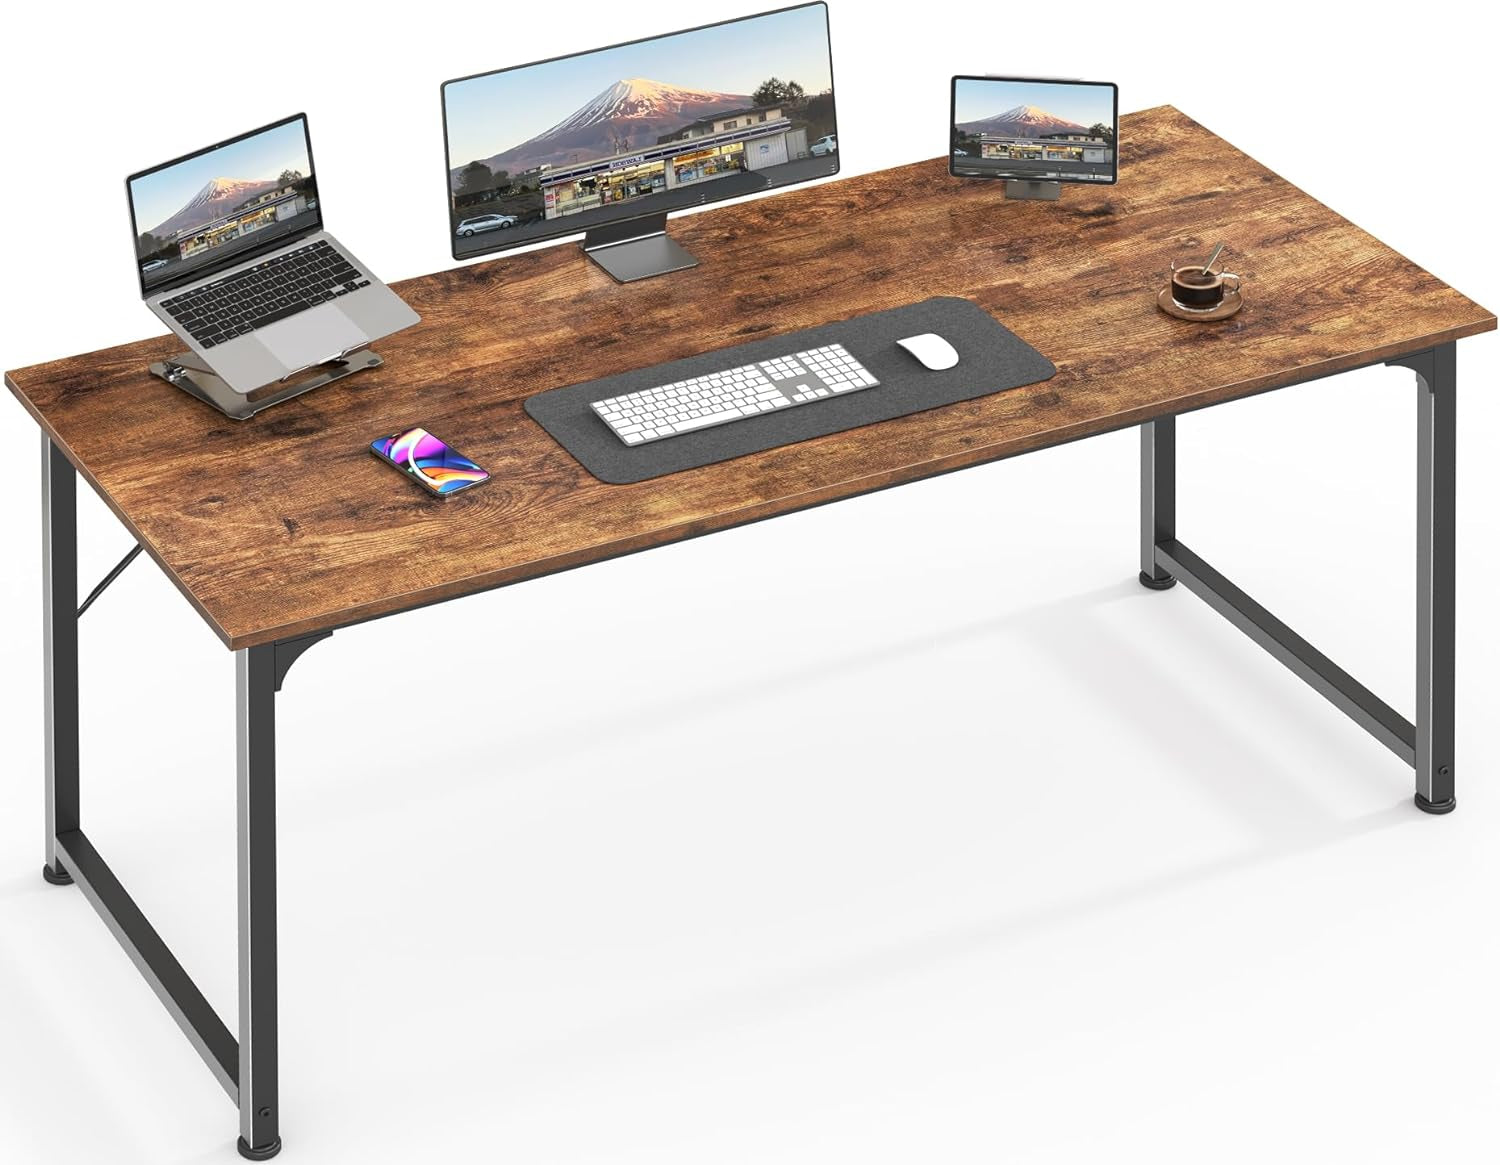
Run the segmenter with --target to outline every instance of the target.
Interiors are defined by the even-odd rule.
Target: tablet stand
[[[361,348],[336,359],[300,371],[300,379],[273,382],[246,393],[237,392],[215,374],[201,356],[192,352],[180,353],[164,361],[153,362],[149,367],[151,373],[209,405],[232,419],[244,420],[269,407],[362,370],[381,365],[382,359],[369,348]]]

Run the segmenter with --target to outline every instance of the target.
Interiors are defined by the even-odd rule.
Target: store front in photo
[[[711,147],[674,158],[673,163],[676,185],[683,186],[747,169],[745,158],[746,143],[738,142],[728,145]]]
[[[778,105],[731,111],[693,123],[667,138],[629,152],[596,159],[582,159],[551,167],[539,176],[545,217],[553,219],[634,200],[680,188],[753,171],[768,170],[808,156],[805,128],[794,127]]]

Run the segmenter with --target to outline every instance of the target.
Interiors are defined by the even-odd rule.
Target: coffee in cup
[[[1241,277],[1231,272],[1216,272],[1205,268],[1201,263],[1179,265],[1174,261],[1171,266],[1172,297],[1179,306],[1193,310],[1210,310],[1221,304],[1227,291],[1238,291]]]

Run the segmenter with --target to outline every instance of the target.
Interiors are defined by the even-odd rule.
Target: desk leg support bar
[[[1161,590],[1179,581],[1292,670],[1416,771],[1415,804],[1427,813],[1449,813],[1454,807],[1455,518],[1456,384],[1455,345],[1449,344],[1394,361],[1415,371],[1419,380],[1418,423],[1417,605],[1416,668],[1417,720],[1411,723],[1177,539],[1175,529],[1175,429],[1173,417],[1142,425],[1142,585]]]

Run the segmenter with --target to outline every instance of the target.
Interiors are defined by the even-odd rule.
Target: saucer
[[[1168,314],[1180,319],[1207,322],[1227,319],[1236,314],[1244,304],[1239,289],[1226,289],[1223,300],[1219,304],[1206,308],[1196,308],[1186,307],[1174,301],[1170,284],[1160,290],[1157,299],[1158,306]]]

